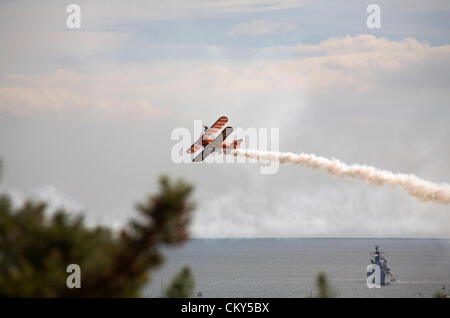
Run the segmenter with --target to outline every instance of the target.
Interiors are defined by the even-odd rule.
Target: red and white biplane
[[[201,162],[208,156],[215,151],[222,152],[226,154],[231,153],[232,150],[240,148],[240,144],[242,143],[243,139],[236,140],[236,139],[229,143],[226,142],[226,139],[233,133],[233,128],[229,126],[222,130],[222,129],[228,121],[228,119],[226,116],[222,116],[210,127],[204,126],[205,131],[199,138],[191,147],[187,149],[187,153],[193,154],[202,149],[203,149],[201,153],[196,156],[193,160],[193,162]]]

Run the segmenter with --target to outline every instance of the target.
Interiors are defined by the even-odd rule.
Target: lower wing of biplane
[[[223,126],[228,122],[228,118],[226,116],[222,116],[209,128],[199,138],[191,147],[187,149],[187,153],[193,154],[202,149],[203,149],[193,160],[193,162],[201,162],[207,157],[214,152],[218,152],[229,153],[234,149],[239,149],[242,139],[237,140],[235,139],[231,142],[227,144],[226,139],[233,133],[233,128],[229,126],[222,130]]]

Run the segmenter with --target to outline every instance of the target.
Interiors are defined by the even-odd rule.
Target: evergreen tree
[[[433,296],[435,298],[449,298],[449,294],[448,296],[444,291],[439,290],[435,292],[434,291]]]
[[[170,298],[185,298],[192,297],[194,290],[194,282],[190,268],[186,265],[174,278],[171,284],[166,291],[166,296]]]
[[[318,298],[331,298],[335,297],[335,293],[330,285],[328,281],[327,275],[323,272],[319,272],[316,278],[316,284],[318,291]]]
[[[156,195],[150,196],[143,202],[137,205],[140,217],[131,221],[119,234],[106,227],[100,226],[93,228],[88,227],[84,224],[82,216],[73,216],[61,209],[50,216],[45,213],[46,203],[27,201],[22,207],[14,208],[8,195],[0,195],[0,297],[138,297],[141,289],[149,280],[151,270],[162,264],[163,258],[160,250],[163,245],[172,246],[182,244],[188,237],[187,227],[193,206],[189,200],[193,187],[181,181],[172,182],[166,177],[162,177],[159,182],[160,190]],[[65,281],[70,274],[65,272],[69,264],[78,264],[81,270],[81,288],[68,288]],[[183,279],[177,283],[182,285],[184,279],[189,285],[178,288],[184,292],[173,295],[188,295],[193,287],[192,279],[187,279],[189,271],[184,270]]]

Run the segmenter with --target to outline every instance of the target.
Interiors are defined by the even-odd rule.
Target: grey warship
[[[395,282],[395,279],[391,273],[391,269],[387,266],[387,261],[385,257],[385,253],[379,250],[379,246],[377,244],[375,247],[375,251],[371,253],[371,264],[375,264],[379,266],[380,267],[381,277],[381,281],[380,283],[382,286],[390,284],[391,282]],[[373,272],[374,271],[370,272],[367,272],[367,277],[369,277]]]

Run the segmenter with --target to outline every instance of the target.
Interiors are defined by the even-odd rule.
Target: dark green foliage
[[[327,276],[324,272],[319,272],[316,278],[316,285],[318,290],[318,294],[317,297],[320,298],[331,298],[335,297],[335,293],[334,292],[329,284]]]
[[[448,298],[449,296],[447,294],[442,291],[439,290],[437,291],[433,294],[434,299],[435,298]]]
[[[173,278],[171,285],[167,288],[166,292],[166,296],[170,298],[187,298],[192,297],[194,290],[194,282],[192,274],[190,268],[186,266]]]
[[[138,297],[140,289],[148,282],[150,271],[162,263],[163,257],[159,250],[164,245],[178,245],[188,238],[187,227],[193,206],[188,200],[193,188],[181,181],[173,183],[163,176],[160,181],[160,191],[137,206],[140,216],[139,220],[132,220],[129,225],[118,234],[104,227],[89,228],[85,226],[81,216],[71,217],[66,211],[59,211],[50,216],[44,213],[46,207],[45,203],[27,202],[24,206],[17,209],[13,208],[10,199],[4,195],[0,196],[0,297]],[[81,289],[69,289],[66,285],[67,276],[66,269],[69,264],[78,264],[81,269]]]

